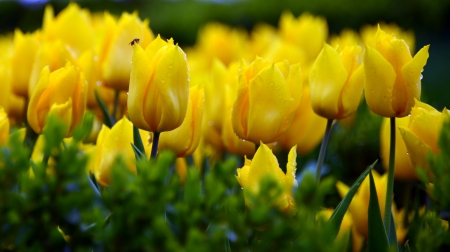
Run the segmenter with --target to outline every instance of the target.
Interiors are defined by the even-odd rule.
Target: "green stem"
[[[112,117],[111,119],[113,123],[113,125],[115,124],[116,120],[116,116],[119,102],[120,92],[121,91],[117,90],[115,92],[114,104],[113,111],[111,118]]]
[[[321,146],[317,163],[316,172],[316,183],[318,184],[320,181],[320,177],[322,168],[324,161],[325,156],[331,130],[334,119],[328,119],[326,127],[325,133]]]
[[[393,197],[394,174],[395,154],[395,143],[396,139],[395,135],[396,135],[395,117],[391,117],[393,118],[390,118],[390,137],[391,135],[390,144],[390,152],[389,161],[388,176],[388,180],[386,194],[386,199],[384,217],[384,224],[387,235],[387,237],[390,237],[390,222]]]
[[[260,146],[260,144],[256,144],[255,142],[255,155],[258,150]]]
[[[151,158],[156,158],[158,147],[159,142],[160,132],[154,132],[153,134],[152,149],[151,154]]]

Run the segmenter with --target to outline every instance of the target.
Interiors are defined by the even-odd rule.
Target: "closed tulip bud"
[[[355,112],[359,104],[364,84],[364,68],[358,65],[357,56],[360,51],[359,46],[346,47],[339,53],[333,48],[326,43],[312,66],[309,78],[309,82],[311,90],[311,101],[314,112],[323,117],[330,119],[341,119],[346,117]]]
[[[44,16],[45,25],[44,28],[44,32],[47,40],[51,41],[59,38],[62,42],[70,47],[72,52],[76,55],[80,55],[85,50],[91,48],[94,41],[94,34],[89,11],[85,9],[81,9],[76,3],[71,3],[64,9],[53,19],[53,10],[47,7]]]
[[[316,114],[311,107],[311,103],[309,87],[305,85],[303,92],[303,96],[299,106],[295,114],[291,125],[286,132],[278,141],[279,146],[286,150],[288,150],[296,145],[297,147],[297,153],[306,154],[314,150],[324,137],[324,129],[327,123],[326,119]]]
[[[196,86],[190,88],[190,93],[186,116],[181,126],[171,131],[163,132],[160,137],[159,142],[158,149],[162,150],[166,149],[171,150],[175,153],[177,157],[181,157],[190,156],[196,149],[200,141],[203,112],[203,104],[204,99],[203,90]]]
[[[154,41],[149,44],[145,52],[139,44],[134,45],[128,102],[128,111],[130,119],[137,127],[148,131],[157,132],[170,131],[180,126],[185,118],[189,97],[189,79],[186,55],[181,48],[171,39],[165,42],[158,36]]]
[[[68,135],[71,132],[75,125],[79,123],[83,117],[86,105],[86,100],[87,84],[85,80],[84,75],[79,69],[68,62],[66,66],[51,73],[48,66],[43,68],[36,88],[31,97],[27,112],[27,117],[30,127],[37,133],[41,133],[44,126],[48,113],[54,113],[62,120],[66,123],[69,128]]]
[[[14,34],[13,51],[11,58],[11,84],[12,90],[16,95],[27,98],[29,96],[28,91],[28,86],[31,73],[33,67],[34,59],[39,47],[39,43],[34,34],[23,34],[20,30],[16,29]]]
[[[450,116],[450,112],[445,107],[441,113],[427,104],[415,100],[415,105],[412,109],[410,119],[408,126],[399,126],[400,132],[406,145],[407,150],[413,166],[417,168],[427,169],[429,166],[427,157],[429,153],[439,154],[441,151],[438,145],[438,141],[443,123],[448,120]]]
[[[248,66],[245,62],[241,62],[241,69],[239,75],[239,81],[237,97],[233,107],[232,118],[233,128],[238,137],[256,143],[262,142],[267,143],[275,142],[286,130],[290,126],[291,122],[300,102],[302,93],[302,77],[300,68],[298,64],[291,66],[285,61],[274,64],[264,60],[262,58],[258,58]]]
[[[4,145],[6,142],[8,138],[10,129],[9,119],[8,119],[7,115],[2,107],[0,107],[0,146]]]
[[[103,78],[107,86],[117,90],[121,90],[125,91],[129,89],[130,75],[132,64],[133,49],[129,45],[132,40],[139,37],[139,42],[144,48],[154,38],[153,34],[149,28],[149,21],[147,20],[141,21],[136,12],[131,14],[124,12],[121,16],[117,23],[109,14],[105,14],[105,23],[106,29],[110,30],[110,34],[105,34],[103,47],[104,53],[101,57],[102,63],[101,70],[102,68]]]
[[[372,111],[377,114],[386,117],[403,117],[409,114],[414,103],[414,99],[420,99],[422,71],[427,61],[429,45],[424,47],[412,58],[409,48],[405,41],[387,34],[379,28],[375,37],[375,47],[367,46],[364,57],[365,81],[365,96],[367,104]]]
[[[410,180],[414,180],[418,179],[418,177],[411,162],[405,143],[401,137],[397,137],[395,144],[395,165],[394,174],[395,178],[399,179]],[[390,139],[390,129],[389,118],[384,118],[381,126],[380,135],[380,150],[382,161],[383,169],[388,170],[389,163]],[[400,132],[399,127],[407,127],[409,123],[410,119],[409,117],[405,117],[401,118],[396,118],[396,136],[400,136]]]
[[[295,213],[296,211],[295,202],[292,194],[293,188],[297,186],[297,181],[295,180],[296,166],[296,156],[295,147],[292,148],[289,153],[286,174],[281,169],[275,156],[269,148],[265,144],[261,143],[261,145],[256,152],[253,160],[245,159],[245,165],[241,168],[237,169],[237,175],[236,177],[239,183],[244,190],[245,201],[248,207],[252,207],[249,198],[246,196],[250,193],[257,195],[263,178],[268,176],[272,178],[278,185],[284,189],[284,193],[279,196],[272,203],[281,210],[288,213]]]
[[[130,144],[133,142],[133,125],[125,116],[110,129],[107,126],[103,125],[98,137],[94,156],[95,160],[95,177],[100,184],[107,187],[111,182],[111,171],[117,158],[121,156],[126,166],[132,173],[136,174],[135,155]]]
[[[70,63],[75,64],[75,60],[66,44],[59,40],[56,40],[51,42],[45,43],[41,45],[37,52],[30,75],[28,86],[28,93],[30,98],[33,94],[34,90],[38,84],[41,72],[43,68],[48,66],[50,73],[65,66],[67,62],[72,62]]]

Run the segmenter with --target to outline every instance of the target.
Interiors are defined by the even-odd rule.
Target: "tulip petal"
[[[153,59],[158,51],[160,49],[169,44],[166,41],[162,40],[159,34],[158,35],[152,42],[148,43],[150,44],[146,47],[145,52],[147,55],[148,59]]]
[[[406,146],[412,163],[415,168],[427,169],[428,167],[427,157],[428,153],[432,151],[431,147],[424,142],[415,134],[406,127],[399,127],[402,136]]]
[[[341,91],[347,79],[348,74],[337,52],[332,47],[327,44],[326,43],[315,61],[311,69],[309,80],[311,91],[311,101],[313,110],[320,116],[331,119],[338,118],[339,110],[338,104]]]
[[[232,110],[232,126],[234,131],[238,137],[243,139],[247,139],[248,129],[248,125],[247,125],[249,109],[248,110],[249,104],[249,97],[248,78],[247,73],[248,67],[246,63],[241,59],[238,82],[238,89]]]
[[[292,191],[292,187],[297,186],[297,181],[295,180],[296,172],[296,168],[297,164],[296,161],[297,155],[296,150],[296,146],[295,146],[291,148],[291,149],[288,156],[288,160],[286,172],[286,179],[285,184],[286,188],[289,192]]]
[[[285,175],[279,167],[278,161],[270,148],[266,144],[261,144],[256,153],[251,163],[251,166],[248,177],[248,187],[254,192],[258,192],[261,181],[265,176],[270,176],[280,185],[284,185],[286,179]]]
[[[45,99],[46,97],[41,98],[46,92],[49,83],[50,75],[50,71],[48,66],[42,69],[39,81],[32,95],[28,106],[27,113],[27,117],[28,123],[33,130],[37,133],[41,133],[42,129],[44,125],[44,121],[39,120],[46,116],[48,112],[49,108],[49,101]]]
[[[152,72],[150,69],[150,62],[145,52],[139,44],[135,44],[133,51],[132,64],[133,64],[130,77],[130,83],[127,102],[128,112],[130,119],[136,127],[150,131],[152,130],[149,126],[144,117],[144,99],[146,96],[146,92],[144,92],[149,84]]]
[[[391,105],[392,93],[393,86],[396,79],[396,74],[392,66],[381,54],[371,47],[367,46],[365,52],[364,62],[365,82],[365,97],[368,105],[372,111],[379,115],[386,117],[394,117],[396,114]]]
[[[282,132],[280,132],[281,127],[294,101],[291,97],[289,88],[281,72],[273,65],[260,71],[258,75],[250,81],[249,96],[248,132],[247,139],[253,142],[257,142],[261,141],[265,143],[270,143],[276,141],[279,136]]]
[[[340,112],[342,111],[343,113],[341,118],[344,118],[354,113],[357,109],[359,105],[362,96],[364,85],[364,66],[360,65],[353,73],[350,77],[346,84],[343,88],[341,92],[341,100],[342,108],[340,108]]]
[[[237,179],[239,184],[240,184],[242,188],[246,188],[248,185],[248,181],[250,169],[251,162],[250,164],[245,164],[242,168],[238,168],[237,171],[236,179]],[[246,160],[247,160],[246,156],[245,159]]]
[[[412,132],[426,144],[432,148],[435,153],[439,152],[439,148],[437,145],[437,143],[440,131],[441,117],[441,113],[436,110],[432,111],[429,111],[419,108],[416,110],[421,110],[421,113],[415,112],[415,116],[411,116],[411,120],[409,126],[410,131]]]
[[[7,115],[2,107],[0,107],[0,146],[4,145],[6,142],[9,135],[10,127],[9,119],[8,119]]]
[[[169,45],[165,53],[161,57],[155,69],[154,81],[159,91],[159,105],[164,112],[162,113],[160,122],[158,126],[158,132],[173,130],[181,125],[186,114],[189,97],[189,79],[186,56],[182,50],[176,45]]]
[[[52,89],[58,92],[58,94],[49,96],[49,104],[60,104],[66,102],[70,98],[71,98],[77,85],[79,71],[74,66],[69,63],[65,67],[58,69],[51,74],[49,81],[51,88]]]
[[[413,107],[415,103],[414,100],[416,99],[420,99],[421,91],[421,74],[429,56],[428,51],[430,46],[428,45],[422,48],[414,57],[412,60],[404,65],[401,70],[404,80],[406,88],[408,94],[408,98],[406,107],[409,108]]]

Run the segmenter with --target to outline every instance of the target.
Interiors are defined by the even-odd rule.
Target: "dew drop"
[[[98,81],[96,82],[97,86],[101,86],[102,84],[102,82],[100,81]]]
[[[209,126],[213,126],[214,124],[214,122],[213,121],[209,121],[208,124]]]
[[[99,57],[98,56],[94,56],[94,61],[98,61],[99,59]]]
[[[273,145],[275,146],[279,143],[276,142],[274,142]]]
[[[420,75],[420,80],[424,79],[423,78],[423,75]]]

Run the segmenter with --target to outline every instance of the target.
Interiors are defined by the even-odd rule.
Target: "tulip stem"
[[[325,156],[328,143],[330,134],[334,119],[328,119],[325,132],[324,138],[323,138],[320,150],[316,168],[316,183],[319,185],[321,172],[324,161]]]
[[[394,174],[395,154],[396,129],[395,122],[396,118],[391,116],[390,121],[390,152],[389,159],[388,178],[386,194],[386,199],[384,215],[384,224],[387,235],[387,237],[390,237],[390,233],[391,227],[390,229],[391,219],[391,213],[393,197]]]
[[[116,90],[115,94],[114,103],[113,112],[111,118],[112,116],[111,120],[113,121],[113,125],[115,124],[116,120],[117,111],[119,102],[120,92],[119,90]]]
[[[159,140],[160,134],[160,132],[154,132],[153,135],[152,145],[151,158],[156,158],[158,147]]]
[[[260,146],[260,144],[256,144],[255,142],[255,155]]]

